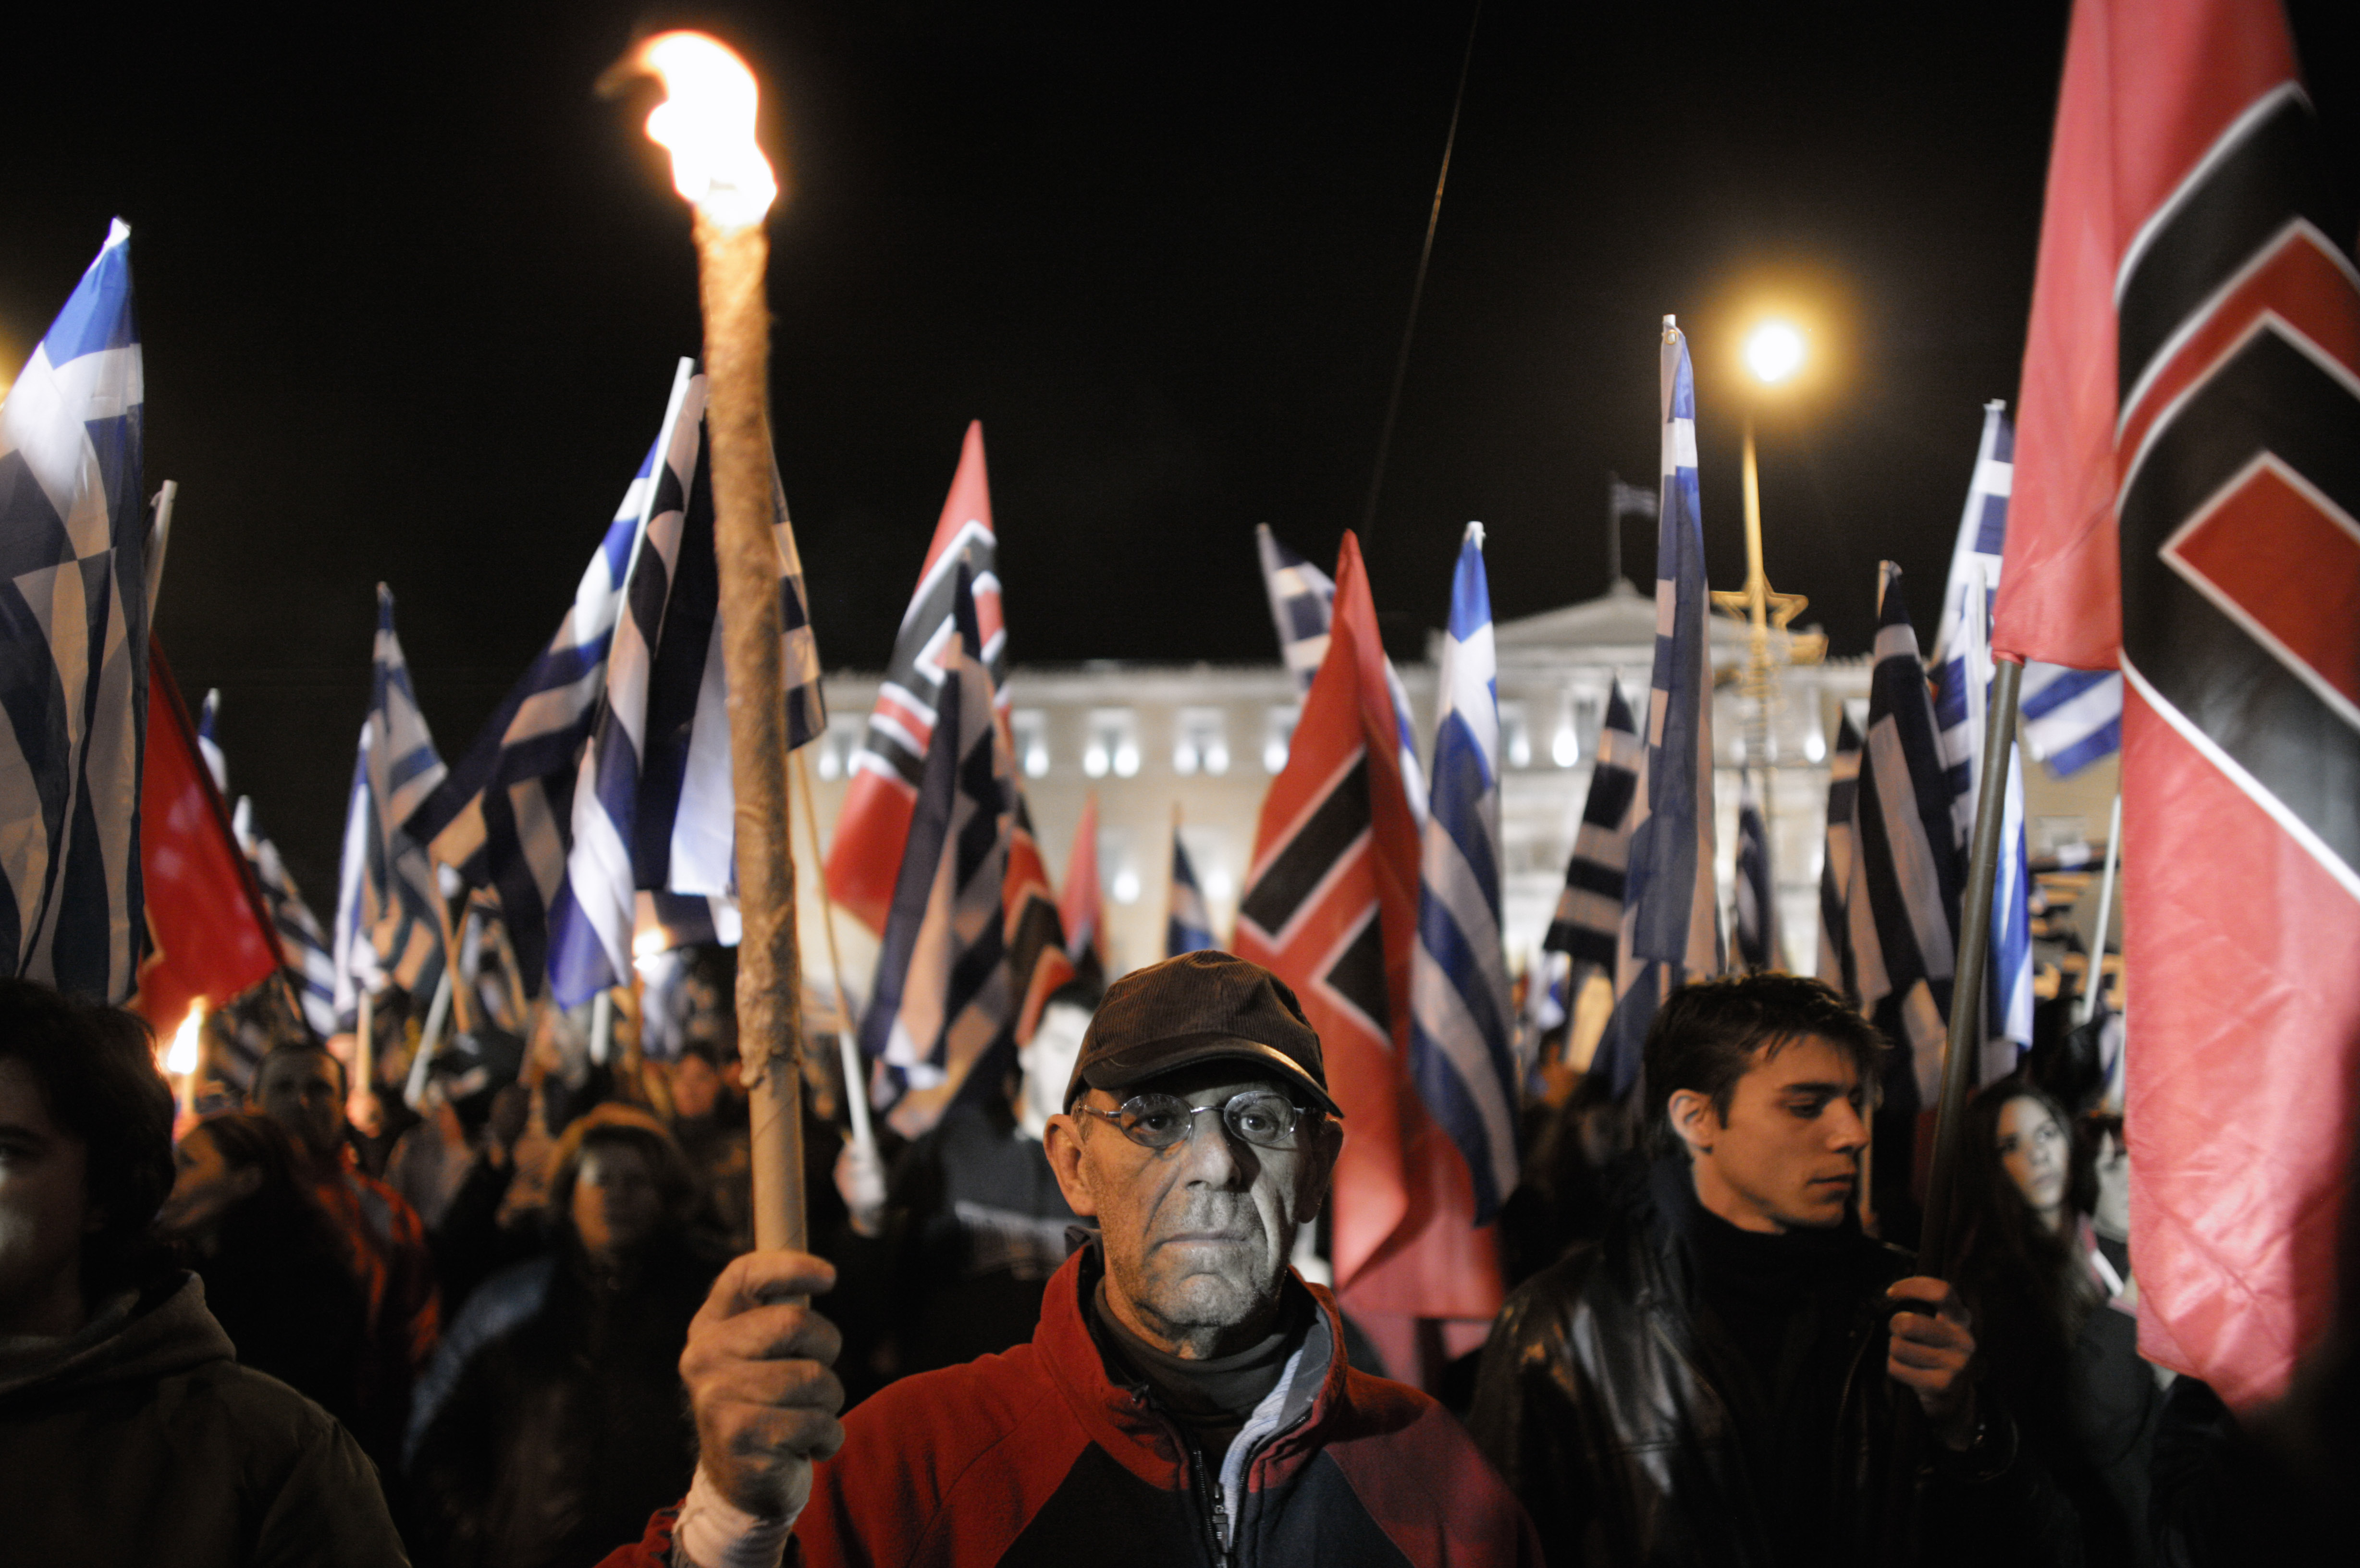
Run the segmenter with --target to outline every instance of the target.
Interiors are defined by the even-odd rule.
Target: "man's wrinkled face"
[[[1765,1233],[1832,1226],[1841,1221],[1858,1179],[1860,1154],[1870,1139],[1863,1112],[1863,1090],[1852,1059],[1840,1046],[1819,1036],[1805,1036],[1757,1048],[1752,1064],[1735,1085],[1726,1116],[1715,1112],[1708,1097],[1689,1089],[1671,1096],[1673,1125],[1688,1146],[1697,1194],[1704,1208],[1743,1229]]]
[[[251,1094],[255,1108],[268,1116],[316,1159],[332,1157],[342,1139],[345,1124],[342,1067],[324,1051],[304,1051],[274,1054],[265,1060]]]
[[[1303,1121],[1293,1149],[1263,1149],[1236,1137],[1217,1112],[1194,1117],[1190,1136],[1168,1149],[1152,1149],[1132,1142],[1117,1124],[1091,1115],[1059,1116],[1051,1125],[1050,1156],[1066,1200],[1077,1214],[1097,1219],[1102,1234],[1111,1305],[1132,1331],[1193,1356],[1218,1355],[1259,1337],[1274,1313],[1296,1231],[1316,1215],[1326,1192],[1341,1132],[1325,1117]],[[1247,1089],[1273,1089],[1300,1104],[1300,1090],[1217,1061],[1111,1093],[1090,1089],[1076,1104],[1107,1112],[1145,1089],[1174,1094],[1193,1107],[1219,1106]]]
[[[79,1256],[83,1236],[97,1224],[86,1194],[86,1143],[53,1121],[41,1083],[27,1064],[14,1057],[0,1057],[0,1334],[69,1333],[79,1319]]]

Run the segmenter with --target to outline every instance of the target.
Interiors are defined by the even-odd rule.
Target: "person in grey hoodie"
[[[349,1433],[314,1403],[268,1376],[238,1366],[232,1344],[206,1308],[201,1280],[159,1260],[150,1225],[173,1181],[172,1105],[144,1024],[127,1013],[73,1001],[32,982],[0,978],[0,1561],[192,1565],[401,1564],[407,1563],[372,1467]]]

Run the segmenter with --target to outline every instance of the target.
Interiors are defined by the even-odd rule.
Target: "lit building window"
[[[1571,768],[1579,762],[1581,753],[1578,727],[1577,708],[1573,694],[1568,691],[1559,699],[1555,726],[1550,740],[1550,760],[1558,768]]]
[[[1266,714],[1263,751],[1263,765],[1266,772],[1275,775],[1283,771],[1286,764],[1293,733],[1300,715],[1299,706],[1290,706],[1271,708]]]
[[[1136,716],[1131,710],[1095,710],[1088,715],[1083,769],[1091,778],[1104,778],[1109,771],[1120,778],[1134,777],[1140,769],[1141,757]]]
[[[1508,767],[1521,769],[1531,767],[1533,753],[1530,727],[1524,705],[1520,702],[1502,702],[1500,710],[1502,752]]]
[[[1046,775],[1049,766],[1049,752],[1047,741],[1047,715],[1043,710],[1025,709],[1013,711],[1011,724],[1012,744],[1017,764],[1027,777],[1039,778]]]
[[[863,721],[855,718],[831,719],[816,744],[814,765],[820,780],[835,781],[847,776],[851,770],[852,760],[857,756],[865,725]]]
[[[1192,776],[1200,770],[1208,775],[1218,777],[1227,773],[1230,759],[1227,744],[1223,713],[1218,709],[1183,709],[1176,717],[1173,768],[1182,776]]]

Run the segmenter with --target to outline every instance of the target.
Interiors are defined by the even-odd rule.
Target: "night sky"
[[[190,699],[219,685],[232,777],[322,909],[367,682],[373,583],[390,583],[424,708],[452,757],[554,627],[661,416],[674,359],[700,346],[687,215],[633,106],[596,100],[589,85],[640,30],[703,25],[743,49],[765,82],[769,146],[789,193],[772,219],[776,439],[829,667],[882,665],[970,418],[985,421],[1013,658],[1250,660],[1274,657],[1251,539],[1259,520],[1322,561],[1361,516],[1471,6],[1160,7],[843,0],[664,8],[570,3],[312,8],[285,29],[222,25],[223,7],[60,7],[9,20],[11,132],[0,161],[0,355],[14,372],[119,213],[129,222],[146,355],[148,477],[182,485],[158,630]],[[1898,559],[1920,631],[1930,628],[1986,397],[2015,398],[2066,6],[1587,5],[1488,0],[1380,509],[1365,545],[1389,640],[1409,657],[1442,614],[1459,527],[1484,521],[1496,613],[1519,616],[1602,591],[1606,473],[1649,482],[1656,465],[1656,322],[1677,311],[1696,353],[1708,555],[1716,586],[1743,581],[1736,336],[1765,305],[1785,304],[1815,328],[1816,376],[1760,416],[1769,571],[1775,586],[1808,594],[1839,654],[1866,649],[1877,558]],[[2327,4],[2292,8],[2314,92],[2347,172],[2360,166],[2360,62]],[[1628,574],[1651,575],[1652,526],[1631,523]]]

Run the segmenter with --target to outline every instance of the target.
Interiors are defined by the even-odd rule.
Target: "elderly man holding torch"
[[[1090,1028],[1045,1147],[1067,1202],[1099,1228],[1051,1280],[1033,1340],[1005,1354],[899,1381],[837,1422],[836,1332],[817,1312],[774,1299],[828,1288],[829,1266],[798,1252],[753,1253],[730,1266],[692,1327],[681,1366],[694,1406],[701,1455],[691,1494],[607,1567],[692,1563],[705,1568],[781,1563],[792,1541],[802,1562],[985,1564],[1003,1562],[1288,1563],[1529,1564],[1540,1560],[1530,1521],[1455,1421],[1426,1395],[1349,1367],[1334,1301],[1287,1267],[1297,1229],[1318,1213],[1342,1137],[1317,1038],[1289,989],[1266,971],[1224,953],[1203,951],[1138,971],[1112,986]]]

